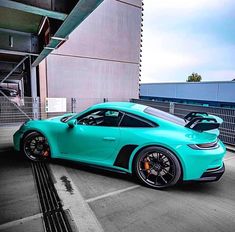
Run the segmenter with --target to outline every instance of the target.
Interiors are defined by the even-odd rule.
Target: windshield
[[[157,117],[165,120],[171,122],[175,123],[179,125],[183,125],[184,127],[185,123],[185,120],[169,113],[167,113],[165,112],[152,107],[148,107],[143,111],[146,113]]]

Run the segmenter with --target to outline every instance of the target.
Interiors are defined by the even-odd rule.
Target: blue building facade
[[[186,82],[180,83],[182,82],[176,83],[148,83],[140,85],[140,98],[142,99],[163,101],[172,102],[176,102],[190,104],[195,104],[208,106],[227,107],[231,108],[235,108],[235,81],[218,81],[216,82]]]

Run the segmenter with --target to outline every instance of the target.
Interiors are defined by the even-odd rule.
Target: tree
[[[199,73],[194,73],[194,71],[189,77],[188,75],[188,79],[185,81],[190,82],[200,82],[202,79],[201,75],[197,74]]]

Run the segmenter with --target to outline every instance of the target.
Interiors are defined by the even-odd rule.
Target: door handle
[[[110,141],[115,141],[117,139],[113,137],[104,137],[103,140]]]

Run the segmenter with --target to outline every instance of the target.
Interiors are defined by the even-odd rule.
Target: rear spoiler
[[[223,121],[222,119],[218,117],[213,115],[209,115],[208,113],[204,112],[191,112],[184,117],[184,118],[187,123],[185,126],[185,127],[201,132],[211,130],[218,129],[220,125]]]
[[[208,116],[208,113],[204,112],[191,112],[185,116],[184,119],[189,121],[194,118],[197,117],[203,116],[204,115]]]

